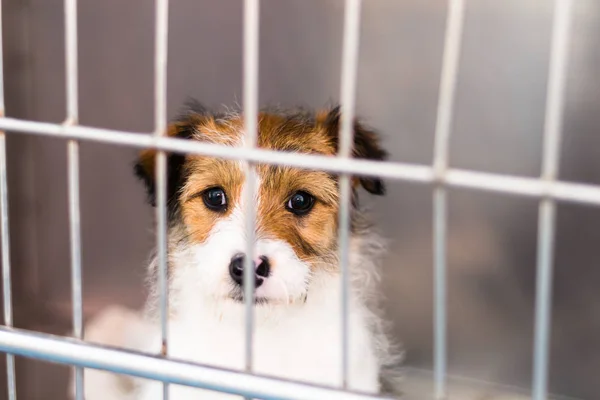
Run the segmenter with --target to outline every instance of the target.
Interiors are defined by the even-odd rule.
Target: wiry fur
[[[382,316],[380,305],[381,296],[377,288],[380,280],[378,269],[378,259],[384,249],[381,237],[372,231],[364,231],[360,234],[354,234],[351,240],[350,249],[350,280],[355,306],[351,308],[356,312],[356,305],[360,304],[360,312],[363,325],[371,334],[371,344],[379,364],[380,393],[399,395],[400,378],[398,366],[402,359],[402,353],[397,346],[387,337],[388,325]],[[157,267],[156,257],[152,259],[150,268],[151,272],[151,277],[148,281],[151,292],[146,311],[147,318],[158,324],[160,311],[158,307],[159,293],[156,289]],[[255,315],[257,325],[272,318],[285,318],[285,309],[281,309],[279,305],[275,306],[265,305]],[[310,353],[310,348],[302,347],[297,353],[298,363],[305,363],[305,369],[314,368],[313,362],[314,358]],[[173,387],[172,396],[181,396],[174,399],[192,399],[193,394],[187,389],[180,388],[180,393]],[[176,293],[170,292],[170,310],[179,309],[181,300]],[[140,400],[159,400],[160,389],[159,385],[155,383],[153,393],[148,397],[141,397]],[[279,370],[270,371],[266,370],[257,372],[270,375],[300,379],[302,376],[286,376]],[[181,262],[185,255],[177,254],[170,257],[170,262]],[[243,358],[240,353],[237,365],[222,364],[221,366],[232,368],[240,367]],[[239,321],[243,322],[244,315],[241,311],[241,307],[235,307]],[[174,354],[170,352],[171,356],[178,358],[188,356],[184,353]],[[369,391],[369,387],[354,386],[350,385],[356,389]],[[153,351],[159,351],[159,342],[155,341]],[[334,341],[331,346],[341,346],[341,341]],[[318,382],[312,382],[336,385],[340,382]],[[331,296],[339,295],[339,291],[331,290]],[[202,340],[202,336],[196,336],[193,340]],[[228,308],[222,308],[220,312],[226,312]],[[219,309],[214,307],[213,312],[217,313]],[[175,286],[172,278],[170,286]],[[310,320],[302,322],[310,325]],[[255,353],[265,349],[255,349]],[[215,399],[220,399],[219,395],[215,394]],[[202,359],[193,361],[205,362]],[[337,311],[335,306],[331,311]],[[335,360],[338,364],[341,359]],[[240,334],[239,339],[244,339]],[[319,327],[308,327],[308,329]]]
[[[341,386],[341,281],[337,242],[337,194],[330,198],[328,188],[337,193],[337,177],[287,168],[259,167],[258,180],[254,185],[258,221],[255,252],[269,257],[273,264],[271,272],[256,291],[254,347],[254,372],[279,377],[333,386]],[[167,183],[169,207],[168,277],[169,295],[169,357],[238,370],[244,368],[244,306],[235,293],[242,293],[228,275],[227,264],[232,256],[246,248],[243,188],[245,184],[239,175],[240,163],[213,164],[208,158],[168,155],[168,164],[177,173],[170,175]],[[379,179],[354,177],[349,256],[350,285],[349,323],[349,388],[374,393],[395,386],[396,375],[391,373],[401,360],[401,353],[386,335],[387,327],[381,313],[378,270],[379,260],[385,246],[358,205],[356,189],[360,185],[372,194],[384,194],[384,185]],[[335,155],[338,145],[339,109],[335,108],[324,113],[268,111],[259,115],[259,146],[282,151]],[[169,135],[192,140],[206,141],[231,146],[243,145],[244,139],[242,117],[237,113],[213,114],[195,105],[195,110],[170,126]],[[151,325],[140,345],[144,351],[157,352],[161,350],[157,261],[153,256],[148,273],[149,295],[145,310],[145,321]],[[283,210],[284,202],[280,196],[299,182],[308,182],[300,190],[315,191],[318,204],[307,217],[295,217]],[[360,158],[383,159],[387,155],[379,146],[376,134],[356,121],[353,155]],[[197,196],[215,180],[227,190],[228,207],[220,214],[208,211]],[[201,399],[227,399],[229,395],[170,385],[171,398],[175,400]],[[153,154],[151,150],[141,155],[136,171],[146,184],[151,204],[154,198]],[[159,400],[162,395],[161,383],[140,381],[135,391],[126,395],[139,400]]]

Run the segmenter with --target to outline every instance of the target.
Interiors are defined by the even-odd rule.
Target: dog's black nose
[[[244,269],[244,264],[245,256],[242,254],[237,254],[232,258],[230,263],[229,268],[230,275],[234,282],[241,286],[243,285]],[[263,282],[264,278],[268,278],[270,271],[270,264],[268,258],[265,256],[260,256],[259,259],[258,265],[253,262],[254,269],[255,283],[255,288],[258,288]]]

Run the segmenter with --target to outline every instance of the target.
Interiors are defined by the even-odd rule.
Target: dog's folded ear
[[[359,121],[355,120],[353,125],[354,131],[354,140],[353,144],[352,157],[356,158],[380,161],[386,160],[388,155],[386,151],[381,147],[379,135],[373,130],[366,127]],[[326,112],[328,113],[321,119],[317,118],[319,123],[325,128],[330,135],[337,151],[339,141],[340,119],[341,115],[339,105]],[[376,177],[358,177],[354,179],[355,186],[359,184],[367,191],[375,195],[385,195],[385,185],[381,179]]]
[[[144,149],[139,154],[134,166],[135,175],[144,183],[149,203],[154,207],[156,206],[156,181],[155,183],[157,157],[158,151],[155,149]],[[174,153],[166,152],[167,174],[167,205],[170,212],[175,208],[177,201],[177,194],[180,188],[181,184],[182,171],[185,160],[185,155]],[[170,137],[183,138],[187,138],[186,131],[186,125],[181,122],[176,122],[168,126],[167,135]]]
[[[170,137],[184,139],[191,139],[196,131],[196,127],[201,120],[206,117],[208,111],[204,106],[193,99],[189,99],[186,103],[184,110],[176,120],[167,126],[167,136]],[[156,185],[155,181],[156,171],[157,149],[143,149],[139,154],[134,166],[134,170],[135,174],[145,185],[148,201],[152,206],[156,206]],[[169,212],[173,212],[177,208],[179,191],[184,182],[184,166],[186,155],[182,154],[167,152],[167,204]]]

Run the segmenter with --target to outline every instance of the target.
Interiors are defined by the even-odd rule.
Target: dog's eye
[[[303,215],[308,213],[312,208],[314,204],[314,197],[308,193],[301,191],[299,191],[292,195],[287,204],[286,207],[289,211],[297,215]]]
[[[227,200],[226,195],[223,189],[219,187],[211,188],[203,192],[202,197],[205,205],[210,209],[214,211],[225,211],[227,204]]]

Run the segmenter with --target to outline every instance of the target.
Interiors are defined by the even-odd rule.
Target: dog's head
[[[242,163],[205,156],[177,154],[167,154],[167,201],[170,226],[170,274],[186,281],[186,286],[193,285],[195,291],[219,300],[243,301],[242,279],[246,246],[245,211],[245,176]],[[254,253],[256,297],[258,303],[289,303],[306,297],[311,277],[316,271],[337,270],[337,233],[339,198],[337,177],[326,172],[262,164],[253,166],[254,175],[252,205],[256,214]],[[285,152],[323,155],[333,157],[337,154],[340,119],[339,107],[321,112],[261,112],[258,117],[258,147]],[[228,146],[243,146],[245,139],[243,116],[235,113],[213,114],[197,106],[169,126],[168,136]],[[376,160],[384,160],[387,153],[380,147],[377,134],[355,121],[354,132],[353,157]],[[155,168],[156,150],[142,151],[135,167],[136,173],[145,183],[150,203],[155,206]],[[384,195],[384,185],[379,178],[353,177],[353,192],[361,186],[374,195]],[[185,262],[177,262],[174,254],[186,253]]]

